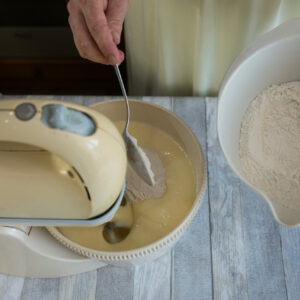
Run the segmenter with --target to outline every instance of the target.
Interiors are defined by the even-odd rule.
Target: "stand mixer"
[[[48,234],[45,228],[34,226],[95,226],[109,221],[120,206],[125,189],[126,151],[122,137],[109,119],[92,109],[72,103],[58,101],[28,100],[18,100],[0,101],[0,169],[1,185],[0,224],[5,226],[0,226],[0,273],[19,276],[38,277],[54,277],[63,276],[99,268],[103,263],[80,256],[68,250]]]

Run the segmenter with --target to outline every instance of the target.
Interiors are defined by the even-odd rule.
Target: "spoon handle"
[[[128,128],[130,116],[130,112],[128,100],[126,92],[122,78],[121,74],[119,70],[119,68],[117,64],[115,64],[114,67],[116,74],[118,78],[119,82],[123,95],[125,99],[126,105],[127,114],[127,118],[123,134],[126,138],[128,134]]]

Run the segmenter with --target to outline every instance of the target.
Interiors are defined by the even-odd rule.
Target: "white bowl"
[[[239,142],[241,123],[246,110],[251,101],[263,90],[271,84],[278,84],[286,82],[300,80],[300,19],[295,19],[283,24],[266,34],[262,36],[256,41],[239,56],[232,65],[225,76],[220,90],[218,107],[217,126],[219,141],[225,157],[230,166],[233,170],[242,180],[265,198],[271,208],[273,215],[279,223],[289,226],[298,225],[300,222],[300,201],[298,207],[290,208],[284,202],[280,203],[275,203],[260,191],[250,184],[242,170],[239,154]]]
[[[146,102],[135,100],[130,100],[130,106],[131,120],[140,121],[158,127],[175,139],[186,152],[190,159],[194,169],[196,184],[196,196],[192,207],[189,213],[175,229],[163,238],[155,242],[144,247],[128,251],[114,252],[100,251],[87,248],[80,245],[68,239],[64,236],[54,227],[48,227],[49,232],[64,245],[74,251],[85,256],[98,259],[106,263],[122,265],[139,263],[156,258],[162,255],[176,243],[196,214],[202,202],[206,186],[206,164],[202,149],[198,140],[188,126],[177,116],[171,112],[159,106]],[[126,114],[124,100],[115,100],[98,103],[93,108],[100,111],[114,121],[124,120]]]

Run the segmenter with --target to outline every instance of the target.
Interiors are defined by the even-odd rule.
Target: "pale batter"
[[[164,237],[178,226],[188,214],[191,209],[196,193],[195,180],[192,165],[186,154],[180,146],[168,135],[161,130],[145,124],[137,122],[130,122],[130,133],[137,138],[140,146],[146,149],[153,151],[159,155],[165,167],[166,191],[161,197],[134,202],[127,201],[126,205],[120,207],[112,222],[116,224],[120,224],[130,228],[128,235],[121,241],[117,243],[111,243],[107,242],[103,235],[103,231],[104,225],[96,227],[60,227],[59,230],[64,236],[75,242],[88,248],[105,251],[122,251],[139,248],[150,244]],[[116,124],[120,131],[124,129],[124,124],[120,122]]]

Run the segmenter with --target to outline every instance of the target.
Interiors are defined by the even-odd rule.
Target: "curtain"
[[[300,0],[131,0],[131,5],[125,21],[126,56],[128,75],[129,91],[131,95],[188,96],[216,96],[224,74],[237,55],[259,35],[273,28],[289,19],[300,17]]]

